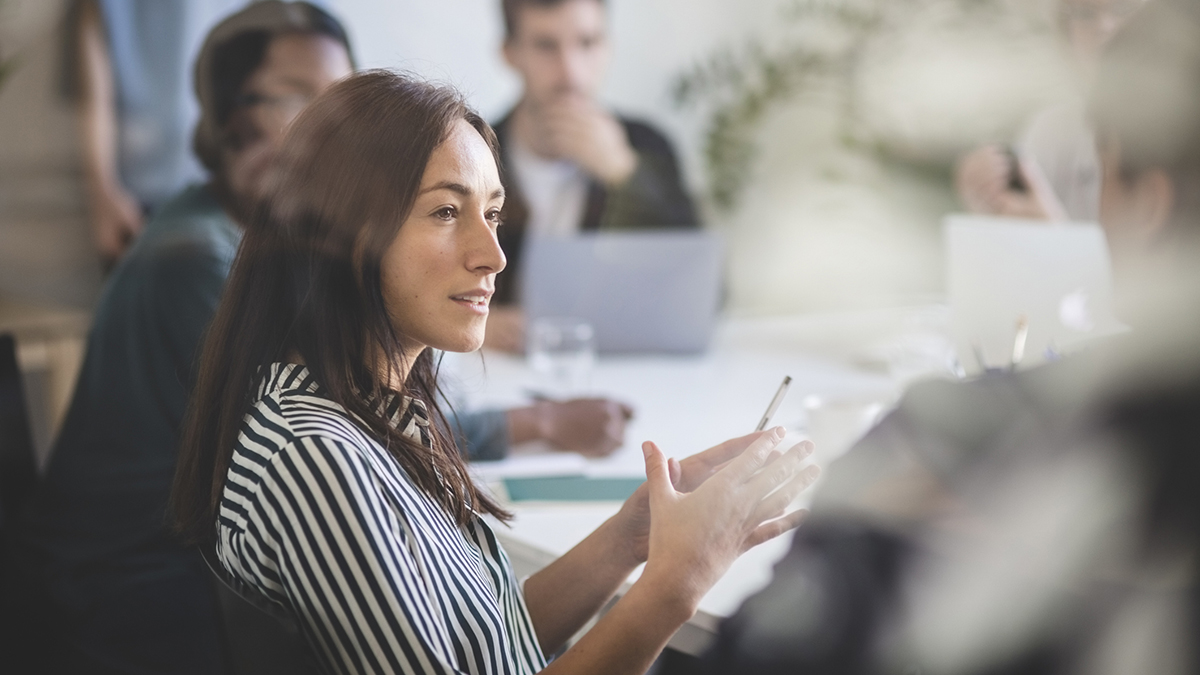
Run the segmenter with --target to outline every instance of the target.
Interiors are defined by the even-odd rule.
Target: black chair
[[[16,551],[16,526],[19,515],[37,482],[33,442],[21,375],[17,364],[15,339],[4,333],[0,338],[0,670],[18,672],[25,669],[29,656],[46,645],[42,642],[44,621],[37,613],[37,605],[29,600],[35,592],[24,576],[18,575],[19,566],[14,558]]]
[[[199,550],[213,578],[223,625],[224,637],[232,671],[235,675],[318,675],[321,671],[304,641],[294,616],[257,590],[229,574],[216,558],[215,550],[203,545]]]
[[[23,505],[36,483],[36,473],[34,451],[27,408],[22,385],[21,375],[17,365],[15,340],[10,334],[0,335],[0,576],[7,578],[10,564],[8,550],[12,526]]]

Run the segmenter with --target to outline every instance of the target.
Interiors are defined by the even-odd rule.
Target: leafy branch
[[[931,0],[792,0],[781,8],[780,17],[784,27],[792,29],[777,47],[768,48],[753,39],[736,48],[725,47],[675,77],[671,90],[676,107],[705,107],[709,111],[703,147],[711,200],[718,209],[728,212],[734,209],[760,151],[755,138],[760,123],[769,111],[822,83],[840,83],[841,109],[839,139],[844,143],[855,143],[854,124],[858,116],[853,82],[863,55],[875,40],[901,29],[914,13],[931,8]],[[1001,27],[1005,0],[940,0],[945,15]]]
[[[0,43],[0,89],[2,89],[7,79],[15,71],[19,61],[19,57],[4,57],[3,43]],[[6,0],[0,0],[0,17],[2,17],[3,11],[7,3]]]

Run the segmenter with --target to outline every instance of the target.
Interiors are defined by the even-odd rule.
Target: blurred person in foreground
[[[777,565],[773,582],[724,624],[703,672],[808,673],[1179,674],[1200,672],[1200,349],[1200,9],[1200,5],[1182,0],[1154,0],[1124,28],[1101,63],[1091,105],[1104,172],[1100,219],[1112,243],[1124,316],[1133,332],[1060,362],[1017,374],[988,376],[968,384],[930,383],[914,387],[890,415],[833,466],[789,555]]]
[[[519,103],[495,126],[501,146],[502,168],[508,195],[501,244],[509,262],[507,271],[498,278],[496,300],[498,304],[489,320],[487,346],[510,351],[523,350],[524,330],[519,307],[519,273],[523,243],[531,236],[572,236],[580,232],[699,226],[698,216],[683,185],[675,153],[668,139],[649,125],[611,112],[598,99],[611,53],[605,0],[501,0],[505,29],[503,56],[523,82]]]
[[[1030,119],[1012,150],[996,144],[982,146],[965,155],[957,165],[955,182],[959,197],[968,210],[977,213],[1036,219],[1097,222],[1101,176],[1093,128],[1088,118],[1083,92],[1093,81],[1097,64],[1104,47],[1147,0],[1055,0],[1058,7],[1058,24],[1076,70],[1080,92],[1065,96],[1063,100],[1040,111]]]

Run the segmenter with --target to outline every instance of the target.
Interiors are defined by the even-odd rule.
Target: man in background
[[[586,231],[698,226],[696,211],[683,186],[676,156],[667,138],[648,125],[619,116],[602,105],[598,98],[611,53],[604,0],[502,0],[505,31],[503,57],[521,78],[523,89],[519,102],[495,127],[501,144],[502,166],[508,195],[500,238],[509,266],[497,280],[496,302],[509,305],[517,302],[522,245],[527,236],[569,236]],[[488,346],[514,351],[521,350],[523,335],[519,310],[494,306],[488,325]]]
[[[1086,114],[1083,91],[1090,86],[1103,49],[1121,27],[1144,4],[1145,0],[1056,0],[1059,31],[1075,70],[1080,91],[1071,93],[1032,117],[1011,150],[996,144],[985,145],[963,156],[956,169],[956,189],[965,207],[972,212],[1022,218],[1096,222],[1099,210],[1100,172],[1093,131]]]

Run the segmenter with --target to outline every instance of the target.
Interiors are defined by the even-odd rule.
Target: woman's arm
[[[525,585],[526,601],[544,651],[556,650],[608,601],[637,564],[650,557],[643,576],[603,619],[576,645],[553,664],[547,672],[600,673],[644,671],[673,634],[693,613],[702,597],[738,554],[797,525],[800,514],[783,515],[787,504],[816,478],[815,467],[797,474],[801,463],[811,451],[811,444],[800,444],[784,455],[775,449],[783,435],[767,432],[735,439],[679,463],[666,460],[652,443],[645,446],[648,481],[612,519],[552,565],[530,578]]]
[[[543,653],[550,654],[555,652],[608,602],[632,572],[644,559],[637,559],[629,549],[618,515],[607,521],[585,539],[560,558],[525,581],[524,590],[526,601]]]

